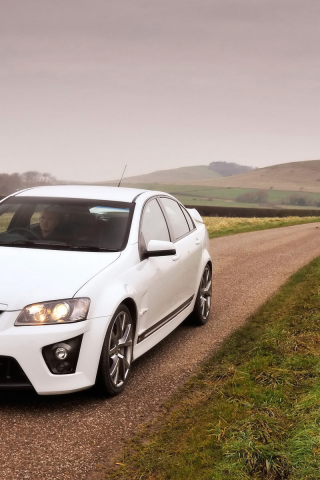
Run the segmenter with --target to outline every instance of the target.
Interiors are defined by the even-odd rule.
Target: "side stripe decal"
[[[168,315],[162,319],[154,325],[146,330],[138,337],[138,342],[136,343],[139,343],[144,340],[152,334],[154,333],[166,324],[172,320],[180,313],[188,307],[191,303],[194,297],[194,295],[191,296],[191,297],[176,309]]]

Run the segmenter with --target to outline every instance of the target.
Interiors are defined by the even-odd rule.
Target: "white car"
[[[88,388],[96,384],[105,395],[115,395],[122,391],[128,379],[132,362],[159,342],[171,332],[189,315],[195,323],[202,325],[207,322],[211,305],[212,271],[207,230],[197,210],[188,210],[172,196],[166,193],[125,188],[90,186],[47,186],[27,189],[11,195],[0,202],[0,388],[33,388],[40,395],[68,393]]]

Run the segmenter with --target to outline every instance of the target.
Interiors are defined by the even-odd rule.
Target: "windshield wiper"
[[[66,247],[70,247],[70,245],[66,243],[62,242],[46,242],[42,241],[22,240],[15,240],[15,241],[7,243],[1,242],[0,245],[9,246],[15,245],[20,246],[35,246],[33,245],[48,246]]]
[[[0,246],[23,246],[30,247],[34,246],[49,247],[60,247],[63,249],[93,251],[116,252],[120,250],[116,249],[111,249],[100,247],[89,245],[78,245],[80,246],[73,245],[63,242],[51,242],[27,240],[16,240],[9,243],[0,242]]]
[[[89,245],[81,245],[77,246],[73,245],[75,246],[69,246],[73,249],[77,250],[96,251],[116,252],[119,250],[117,249],[111,249],[100,247]]]

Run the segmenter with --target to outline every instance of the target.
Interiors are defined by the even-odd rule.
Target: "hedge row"
[[[193,208],[197,209],[201,216],[214,217],[212,216],[226,217],[255,218],[278,217],[285,217],[292,216],[307,217],[320,216],[320,210],[310,209],[289,209],[257,208],[235,207],[207,206],[185,205],[188,208]]]

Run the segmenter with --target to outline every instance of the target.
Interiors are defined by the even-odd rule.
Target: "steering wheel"
[[[22,235],[29,239],[39,239],[39,237],[36,233],[31,230],[27,229],[29,228],[16,227],[18,228],[14,228],[8,231],[7,233],[11,234],[12,233],[18,233],[23,232]]]

